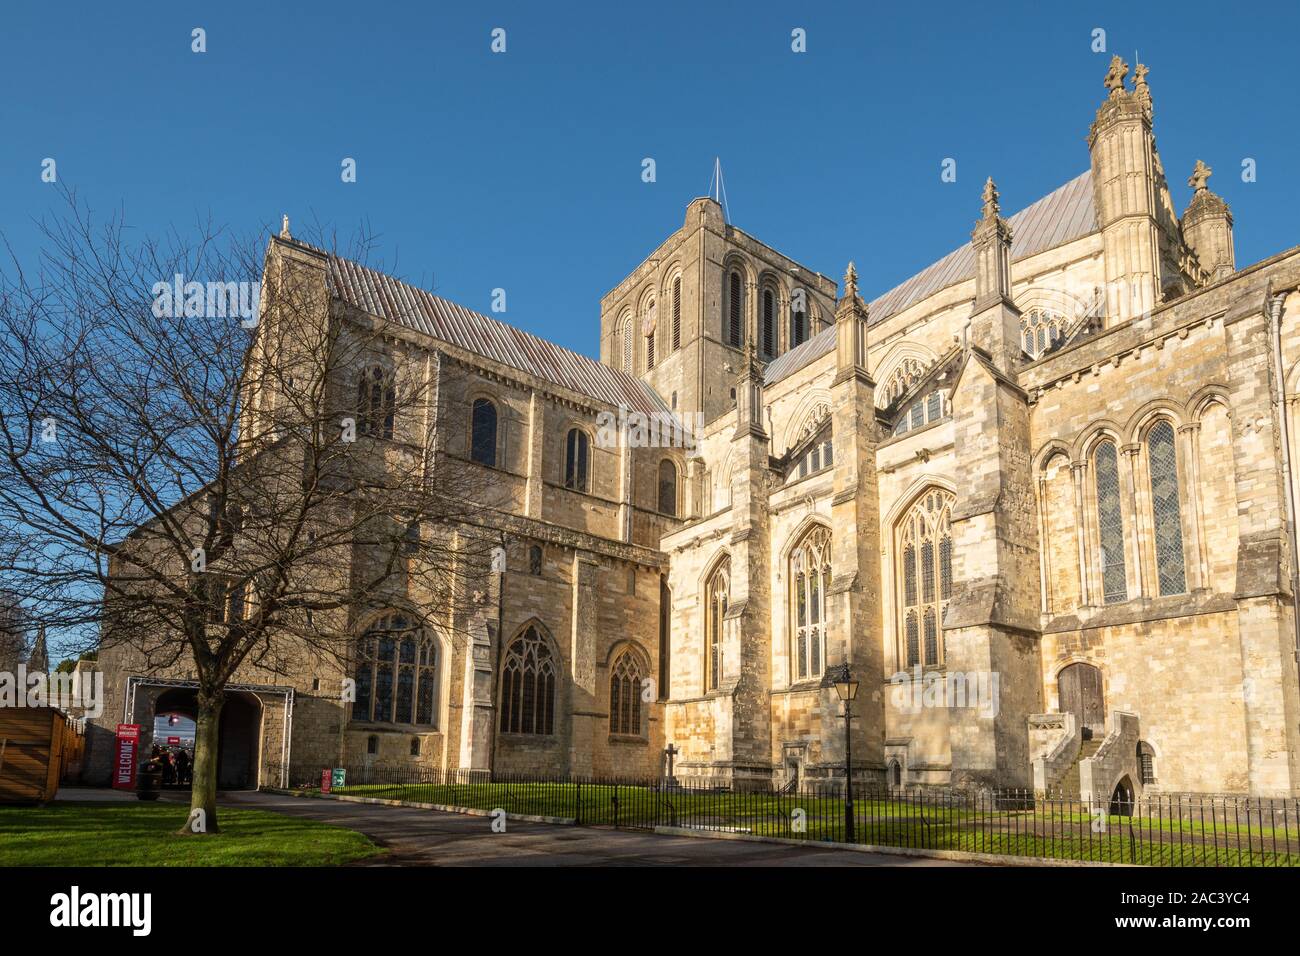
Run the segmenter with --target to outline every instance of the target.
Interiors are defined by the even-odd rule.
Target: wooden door
[[[1101,736],[1104,732],[1105,714],[1099,668],[1083,663],[1075,663],[1061,670],[1058,679],[1060,711],[1074,714],[1086,740]]]

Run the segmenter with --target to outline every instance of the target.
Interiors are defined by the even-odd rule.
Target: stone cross
[[[1124,84],[1129,68],[1128,64],[1118,55],[1114,55],[1104,81],[1104,85],[1110,90],[1113,97],[1124,90]]]
[[[1212,168],[1206,165],[1203,161],[1198,159],[1195,165],[1194,170],[1187,184],[1197,192],[1207,189],[1207,182],[1212,174]]]
[[[667,779],[671,783],[675,782],[674,771],[674,758],[680,752],[671,741],[664,751],[668,761]]]
[[[289,218],[287,214],[282,215],[282,228],[280,234],[281,237],[286,238],[291,238],[289,226]]]

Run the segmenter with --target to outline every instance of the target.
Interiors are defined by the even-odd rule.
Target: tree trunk
[[[224,698],[224,692],[207,693],[201,689],[197,695],[198,711],[196,723],[194,762],[192,772],[191,803],[190,815],[181,833],[219,833],[216,804],[220,719]],[[198,817],[202,827],[196,827],[196,809],[203,812]]]

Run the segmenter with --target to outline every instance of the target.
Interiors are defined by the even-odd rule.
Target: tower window
[[[727,340],[729,345],[736,348],[741,347],[742,343],[743,318],[742,281],[740,272],[732,271],[729,277],[728,326]]]
[[[471,439],[471,459],[480,464],[495,467],[497,463],[497,407],[488,399],[480,398],[474,401],[472,408]]]
[[[762,309],[763,313],[762,324],[762,349],[764,355],[770,357],[775,355],[775,326],[776,322],[775,311],[775,297],[773,291],[768,289],[763,291]]]
[[[589,490],[589,436],[579,428],[572,428],[567,435],[564,486],[570,489],[585,492]]]
[[[664,459],[659,463],[658,480],[658,510],[665,515],[676,517],[677,513],[677,468],[670,459]]]
[[[671,349],[675,352],[680,348],[681,314],[681,277],[677,276],[673,281],[672,288],[672,310]]]

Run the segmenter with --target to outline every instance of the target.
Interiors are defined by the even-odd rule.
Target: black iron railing
[[[707,783],[588,778],[547,779],[543,777],[403,768],[347,767],[343,785],[331,787],[335,794],[454,808],[467,808],[570,821],[581,825],[644,829],[669,827],[800,840],[1101,862],[1183,866],[1300,866],[1300,800],[1190,795],[1151,795],[1128,801],[1091,802],[1069,796],[1024,790],[958,790],[938,788],[887,788],[855,785],[853,833],[846,832],[843,790],[833,785],[806,786],[793,790],[724,789]],[[303,781],[303,789],[319,789],[320,780]]]

